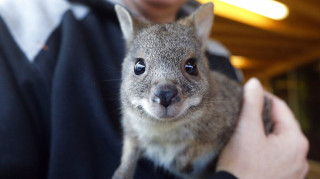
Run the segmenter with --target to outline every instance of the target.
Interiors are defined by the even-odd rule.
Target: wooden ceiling
[[[256,76],[263,80],[267,80],[271,77],[307,63],[313,60],[320,59],[320,0],[277,0],[287,5],[289,9],[289,15],[286,19],[279,21],[274,21],[272,26],[268,27],[257,27],[245,24],[221,17],[216,15],[212,33],[211,36],[224,44],[234,56],[243,56],[247,58],[245,65],[241,67],[246,79],[247,77]]]

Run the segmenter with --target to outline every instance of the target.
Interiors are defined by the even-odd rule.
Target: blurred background
[[[264,85],[265,89],[272,92],[286,101],[294,112],[302,127],[303,131],[308,138],[310,143],[310,151],[308,156],[310,164],[309,179],[320,178],[320,0],[280,0],[276,1],[270,0],[199,0],[200,3],[214,2],[215,6],[215,20],[211,37],[219,41],[229,49],[232,55],[231,60],[232,64],[239,69],[239,73],[243,75],[244,82],[251,77],[258,77]]]

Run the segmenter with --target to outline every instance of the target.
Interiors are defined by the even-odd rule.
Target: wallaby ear
[[[123,7],[119,5],[115,5],[115,10],[117,14],[118,20],[119,20],[121,29],[125,39],[127,42],[131,40],[134,34],[134,27],[133,20],[134,22],[132,15]]]
[[[213,23],[213,16],[214,18],[213,11],[213,3],[207,3],[203,5],[195,12],[194,13],[194,22],[197,34],[201,42],[203,47],[205,46]]]

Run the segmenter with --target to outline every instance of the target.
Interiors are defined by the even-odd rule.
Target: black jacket
[[[0,178],[46,178],[55,179],[110,178],[120,161],[121,151],[121,136],[119,94],[121,64],[125,51],[124,44],[118,22],[112,4],[104,1],[82,1],[90,8],[86,15],[78,19],[72,10],[67,8],[62,14],[58,23],[49,34],[37,53],[29,53],[19,40],[19,35],[14,35],[14,29],[7,24],[14,24],[0,8]],[[152,163],[142,159],[138,165],[135,177],[141,179],[146,178],[174,178],[160,169],[155,169]],[[236,80],[235,73],[227,58],[208,53],[212,68],[223,72]],[[232,176],[226,173],[219,173],[227,178]],[[30,33],[36,37],[42,34]]]

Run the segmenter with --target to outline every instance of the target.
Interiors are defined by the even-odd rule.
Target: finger
[[[301,179],[306,178],[307,175],[309,171],[309,164],[306,160],[305,162],[301,173],[300,179],[301,177]]]
[[[292,112],[285,102],[277,97],[271,94],[266,92],[265,94],[268,98],[272,100],[272,104],[271,111],[272,118],[274,122],[274,133],[277,134],[281,133],[285,131],[291,131],[295,132],[298,130],[300,130],[301,132],[300,126],[294,116]]]
[[[263,89],[260,83],[256,78],[252,78],[245,84],[244,89],[244,96],[243,105],[237,129],[235,130],[240,130],[251,131],[256,134],[264,135],[263,128],[262,115],[261,117],[263,107],[264,99]]]

